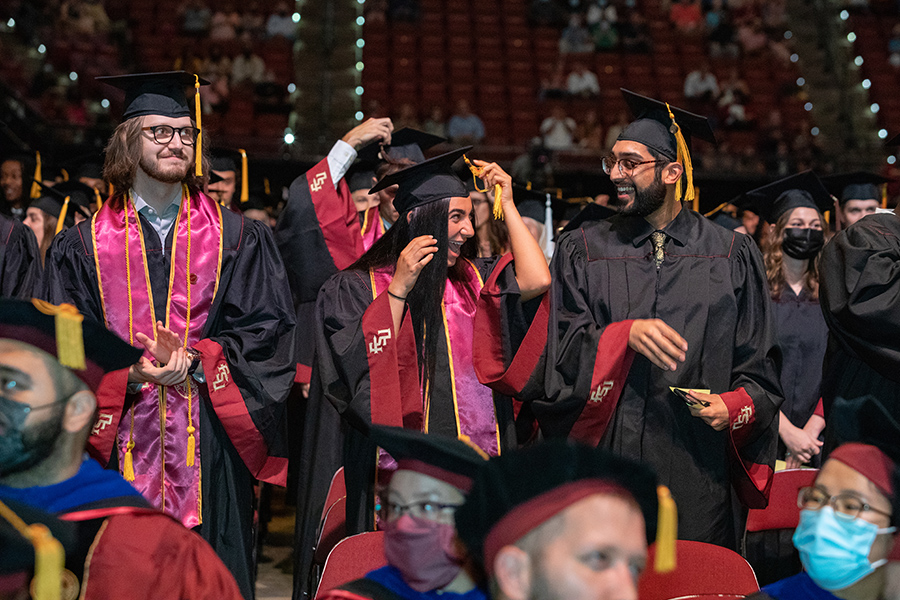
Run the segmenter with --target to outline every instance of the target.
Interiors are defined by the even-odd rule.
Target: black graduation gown
[[[347,490],[347,536],[374,528],[374,496],[376,447],[370,443],[365,433],[373,420],[372,388],[380,383],[371,380],[367,355],[367,340],[361,324],[365,312],[374,303],[369,274],[356,271],[341,271],[325,283],[319,295],[316,314],[317,327],[316,352],[309,400],[304,422],[294,557],[294,599],[298,600],[306,596],[317,530],[330,480],[336,470],[343,465]],[[472,259],[487,287],[491,273],[497,268],[496,284],[504,293],[505,302],[498,315],[504,322],[504,338],[511,333],[513,347],[523,336],[521,329],[528,329],[538,300],[519,303],[513,265],[507,265],[508,258]],[[457,427],[453,404],[445,338],[441,335],[428,423],[429,433],[457,437]],[[511,398],[494,392],[494,405],[499,431],[501,451],[517,446]],[[414,390],[405,395],[422,406],[416,366],[412,365],[407,371],[414,379]]]
[[[852,399],[871,394],[878,398],[884,406],[893,408],[895,417],[900,417],[900,280],[900,218],[893,214],[878,214],[868,216],[836,234],[824,248],[820,261],[820,303],[829,331],[829,340],[822,388],[823,406],[827,423],[832,404],[836,398]],[[834,445],[831,428],[826,426],[826,450]]]
[[[550,267],[553,279],[543,399],[532,387],[533,408],[545,436],[568,436],[612,449],[616,453],[650,464],[670,489],[679,508],[679,538],[737,547],[732,482],[744,501],[764,507],[774,465],[777,436],[777,412],[782,400],[778,377],[779,359],[762,258],[751,237],[724,229],[685,207],[666,228],[665,260],[658,270],[652,258],[651,225],[642,218],[617,215],[606,220],[589,222],[561,236]],[[632,319],[661,318],[688,342],[687,358],[674,372],[663,371],[626,347]],[[729,407],[731,425],[725,432],[714,431],[668,390],[669,386],[710,390],[721,395]],[[613,409],[604,433],[597,424],[600,414]]]
[[[34,234],[29,228],[19,221],[0,214],[0,297],[9,298],[31,298],[39,287],[42,268],[39,249]]]
[[[268,227],[224,209],[222,213],[223,245],[221,274],[218,293],[211,308],[201,339],[208,339],[220,345],[253,423],[268,447],[268,456],[287,457],[284,403],[295,374],[295,363],[291,348],[294,317],[284,269]],[[204,501],[200,531],[234,575],[245,598],[254,597],[255,563],[253,556],[253,476],[238,452],[243,442],[230,440],[210,401],[206,387],[201,385],[200,422],[200,449],[203,460],[202,494]],[[105,322],[97,283],[90,221],[85,221],[55,238],[47,256],[43,297],[53,303],[70,302],[91,319]],[[172,241],[175,226],[169,231],[164,252],[157,234],[147,220],[141,217],[149,276],[156,306],[166,306]],[[110,456],[97,457],[112,468],[118,468],[116,451]]]

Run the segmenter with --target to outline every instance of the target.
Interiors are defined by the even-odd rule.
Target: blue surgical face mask
[[[849,520],[837,517],[830,505],[817,510],[802,510],[799,524],[793,536],[793,543],[799,552],[802,564],[813,581],[820,587],[829,591],[841,590],[859,581],[887,562],[885,558],[870,564],[868,557],[877,535],[893,533],[896,527],[879,528],[874,524],[860,518]]]

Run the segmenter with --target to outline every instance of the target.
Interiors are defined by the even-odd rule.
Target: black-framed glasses
[[[637,161],[627,158],[617,159],[613,156],[607,156],[602,159],[602,167],[605,174],[610,175],[614,168],[618,165],[619,175],[631,174],[637,166],[647,164],[654,164],[668,161],[658,160]]]
[[[398,519],[405,514],[418,518],[423,518],[435,521],[439,521],[451,516],[462,504],[443,503],[425,500],[405,505],[388,501],[383,503],[380,508],[380,517],[386,521],[392,521]]]
[[[192,126],[188,127],[177,128],[167,125],[156,125],[158,126],[141,127],[142,131],[150,131],[155,142],[161,145],[170,143],[177,131],[183,145],[188,146],[193,146],[199,134],[200,130]]]
[[[820,488],[813,486],[808,486],[799,489],[797,504],[799,508],[816,511],[821,509],[826,505],[830,505],[834,511],[836,516],[848,521],[856,519],[862,512],[871,511],[891,518],[891,514],[875,508],[851,493],[841,493],[830,496]]]

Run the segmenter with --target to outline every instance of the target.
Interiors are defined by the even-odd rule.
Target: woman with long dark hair
[[[774,183],[750,194],[760,198],[761,213],[768,223],[762,246],[770,294],[776,319],[777,340],[783,356],[781,379],[784,400],[780,410],[779,435],[779,458],[785,459],[789,467],[798,467],[805,463],[816,463],[822,444],[819,438],[825,424],[821,416],[814,414],[820,395],[820,386],[828,332],[819,303],[818,259],[828,233],[828,224],[822,213],[830,207],[831,199],[814,173],[806,172]]]

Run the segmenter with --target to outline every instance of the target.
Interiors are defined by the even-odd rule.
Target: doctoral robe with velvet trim
[[[736,547],[737,530],[732,508],[735,490],[746,506],[765,507],[773,470],[777,439],[777,412],[782,400],[779,378],[780,354],[777,347],[762,258],[752,239],[716,225],[684,207],[666,228],[665,261],[656,268],[650,235],[654,230],[644,218],[618,215],[605,220],[587,222],[560,237],[551,266],[552,283],[547,352],[543,381],[532,380],[524,388],[546,437],[571,437],[653,466],[662,484],[669,487],[679,508],[678,537]],[[689,343],[685,361],[674,371],[664,371],[628,347],[628,336],[634,319],[662,319]],[[721,395],[729,409],[730,427],[720,433],[690,413],[687,405],[669,390],[669,386],[710,390]]]
[[[31,298],[39,288],[42,269],[39,249],[34,234],[28,227],[18,220],[0,214],[0,297],[9,298]]]
[[[853,399],[872,394],[892,410],[895,417],[900,417],[900,280],[900,218],[893,214],[878,214],[865,217],[835,235],[824,248],[819,262],[820,282],[820,302],[829,331],[829,341],[823,377],[822,391],[825,417],[828,422],[832,404],[836,398]],[[834,447],[831,428],[826,426],[826,451]]]
[[[196,349],[200,352],[206,383],[200,385],[200,434],[202,523],[198,528],[233,573],[245,597],[252,598],[255,575],[253,552],[253,478],[284,486],[287,470],[287,457],[284,400],[296,375],[291,338],[294,319],[284,268],[267,226],[236,213],[222,210],[222,262],[219,286]],[[88,317],[105,323],[96,270],[90,221],[85,221],[56,237],[47,255],[43,296],[52,303],[70,302]],[[119,470],[117,445],[126,443],[115,435],[136,396],[127,392],[127,369],[108,375],[97,393],[99,421],[88,441],[89,452],[103,464]],[[152,225],[140,216],[154,306],[166,307],[174,225],[163,247]]]
[[[343,465],[347,489],[347,535],[373,528],[373,519],[376,447],[364,435],[372,423],[427,429],[428,433],[457,437],[461,430],[491,453],[517,447],[512,401],[501,393],[493,394],[478,381],[472,362],[472,350],[454,346],[452,367],[447,352],[446,331],[441,331],[431,399],[426,415],[418,373],[415,342],[410,316],[405,313],[400,332],[394,332],[387,291],[388,275],[344,270],[324,284],[317,305],[318,324],[316,359],[304,429],[295,553],[295,599],[305,597],[316,532],[331,476]],[[485,301],[474,294],[457,305],[468,314],[468,323],[457,324],[477,350],[486,341],[488,332],[476,326],[476,314],[487,312],[500,323],[496,329],[518,341],[528,336],[540,298],[521,304],[510,254],[498,259],[475,259],[466,265],[467,275],[485,282],[480,293],[505,296],[505,302]],[[497,430],[488,431],[472,414],[471,398],[453,387],[480,386],[484,394],[477,413],[493,412]],[[451,284],[448,280],[445,307],[451,304]],[[496,441],[489,447],[483,442],[492,435]],[[477,423],[475,431],[467,429],[467,422]],[[493,343],[510,346],[509,339]],[[455,334],[451,323],[451,346]],[[451,384],[451,368],[456,376]]]

